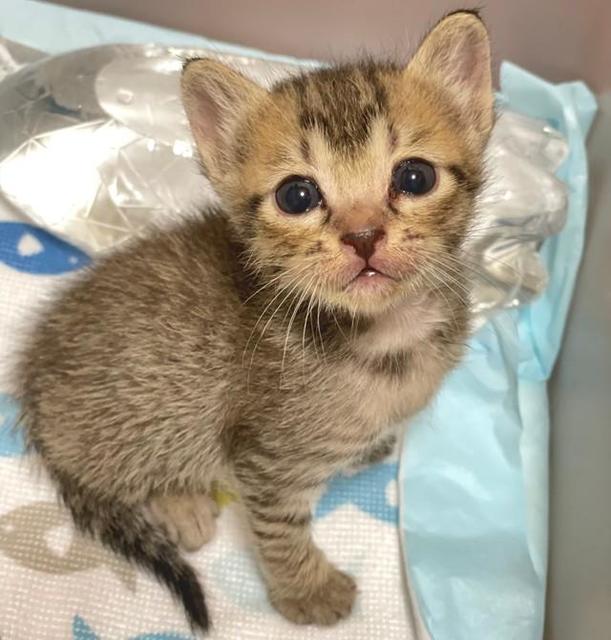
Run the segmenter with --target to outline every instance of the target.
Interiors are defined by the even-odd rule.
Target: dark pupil
[[[417,195],[423,194],[431,190],[435,182],[435,171],[433,167],[424,162],[407,162],[399,167],[395,175],[394,186],[396,191],[408,194]]]
[[[315,207],[319,204],[320,198],[317,188],[312,183],[302,180],[295,180],[283,184],[278,190],[276,196],[279,207],[285,212],[297,214],[306,212]]]
[[[407,192],[416,193],[422,192],[426,186],[426,178],[423,171],[417,169],[407,168],[403,172],[402,189]]]
[[[305,212],[310,207],[312,200],[312,194],[311,196],[309,185],[301,183],[295,183],[287,188],[285,199],[290,211],[297,212]]]

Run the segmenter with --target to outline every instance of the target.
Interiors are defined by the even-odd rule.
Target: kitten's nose
[[[341,237],[341,241],[345,244],[354,247],[356,254],[366,261],[374,254],[376,243],[385,236],[384,230],[379,228],[369,228],[357,232],[353,232],[345,234]]]

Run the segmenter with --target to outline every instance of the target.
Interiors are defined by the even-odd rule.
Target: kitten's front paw
[[[289,620],[298,624],[308,624],[331,625],[348,616],[352,609],[356,595],[356,583],[352,577],[332,567],[326,582],[318,587],[314,593],[306,597],[270,596],[272,603],[277,610]]]

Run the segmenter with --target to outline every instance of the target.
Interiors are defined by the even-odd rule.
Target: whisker
[[[284,286],[279,288],[275,295],[272,298],[265,307],[259,316],[249,335],[244,351],[242,358],[242,364],[244,361],[244,357],[247,349],[254,333],[263,317],[269,308],[274,302],[285,290],[291,286],[292,282]],[[297,276],[306,271],[306,267],[302,267]]]
[[[287,328],[282,357],[281,364],[281,376],[284,371],[284,367],[287,348],[291,329],[299,309],[308,292],[312,282],[315,278],[315,275],[313,275],[308,282],[302,293],[298,299],[296,303]]]
[[[453,285],[457,286],[469,298],[472,292],[465,284],[458,279],[460,277],[464,277],[464,273],[457,267],[443,263],[436,255],[428,255],[427,260],[434,265],[441,269],[441,273],[447,277]],[[443,274],[444,269],[449,273]]]
[[[320,323],[320,319],[321,305],[320,300],[317,304],[317,329],[320,340],[321,348],[324,360],[326,360],[326,354],[324,344],[324,340],[322,334]],[[322,288],[322,281],[321,283],[321,290]]]
[[[452,324],[454,328],[458,327],[456,315],[454,311],[454,307],[450,304],[449,300],[443,291],[440,287],[440,285],[443,285],[443,281],[439,280],[438,276],[436,277],[434,273],[429,273],[428,269],[423,269],[421,273],[422,276],[433,291],[438,291],[445,303],[447,308],[450,313],[452,317]]]
[[[461,271],[465,271],[487,282],[492,287],[496,289],[503,289],[502,282],[487,273],[484,266],[480,263],[476,262],[465,253],[459,258],[446,254],[438,255],[423,251],[422,255],[428,257],[432,256],[443,262],[444,267],[451,264],[456,266]],[[512,272],[520,281],[522,278],[522,274],[510,265],[498,259],[491,262],[503,265]]]
[[[265,324],[256,342],[252,351],[247,376],[247,389],[249,390],[250,375],[252,368],[256,351],[268,328],[277,312],[291,296],[303,281],[306,278],[302,277],[300,279],[292,283],[293,286],[288,285],[280,290],[267,306],[259,317],[255,326],[251,332],[250,336],[244,351],[243,358],[251,338],[260,320],[266,311],[277,298],[288,289],[289,290],[276,307]]]
[[[330,311],[335,323],[343,338],[347,341],[348,339],[342,328],[332,307],[330,307]]]
[[[315,302],[315,296],[318,289],[319,283],[315,280],[315,284],[314,289],[312,293],[309,297],[309,302],[306,310],[306,314],[304,320],[304,324],[302,334],[302,347],[303,357],[305,361],[305,340],[306,330],[311,311]],[[312,343],[317,354],[317,348],[315,339],[315,335],[313,332],[312,336],[313,340]]]
[[[294,272],[306,269],[302,266],[298,267],[293,267],[286,270],[266,282],[254,292],[244,300],[242,304],[246,304],[253,298],[268,287],[276,282],[282,278],[291,276]]]

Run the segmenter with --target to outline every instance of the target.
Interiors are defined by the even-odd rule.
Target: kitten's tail
[[[209,620],[204,594],[195,572],[181,556],[176,545],[167,538],[163,530],[148,521],[141,509],[133,508],[119,502],[94,500],[73,489],[69,491],[62,490],[62,496],[79,528],[99,538],[106,546],[149,571],[181,602],[193,631],[208,632]]]

